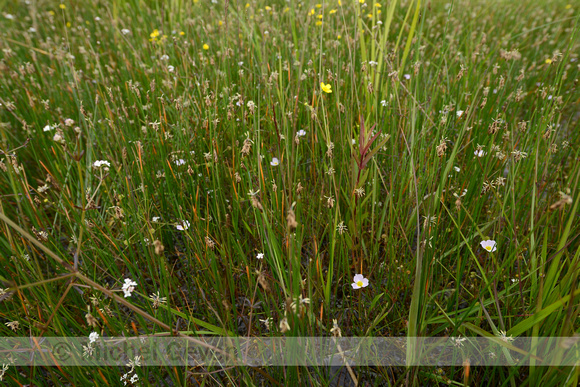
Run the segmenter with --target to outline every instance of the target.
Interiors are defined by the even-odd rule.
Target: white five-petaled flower
[[[482,150],[477,150],[474,152],[475,156],[480,157],[482,157],[487,153]]]
[[[132,292],[134,291],[136,285],[138,284],[136,282],[128,278],[127,279],[126,278],[122,287],[123,292],[125,297],[130,297]]]
[[[188,229],[190,225],[190,222],[186,220],[180,222],[179,223],[175,225],[176,229],[183,231]]]
[[[387,101],[385,100],[381,100],[380,104],[382,104],[380,105],[384,107],[387,106]]]
[[[49,125],[46,125],[43,129],[44,132],[50,131],[54,128]]]
[[[299,137],[305,136],[306,135],[306,131],[304,130],[299,130],[296,135]]]
[[[122,29],[121,32],[123,35],[126,35],[130,33],[131,31],[128,29]]]
[[[465,111],[459,110],[456,112],[457,116],[457,117],[461,117],[464,112]]]
[[[367,278],[366,278],[361,274],[356,274],[353,279],[353,283],[351,285],[353,289],[357,289],[368,286],[369,282]]]
[[[489,252],[492,252],[496,251],[496,242],[493,240],[485,240],[480,242],[481,246]]]
[[[94,343],[99,338],[99,334],[96,332],[92,332],[91,334],[90,332],[89,339],[90,343]]]
[[[278,166],[279,164],[279,160],[275,157],[271,159],[273,160],[270,162],[271,166]]]
[[[178,159],[174,161],[175,164],[179,166],[180,165],[182,165],[186,163],[184,159]]]
[[[256,256],[257,259],[262,259],[264,258],[264,254],[262,253],[258,253]]]
[[[169,60],[169,56],[165,54],[161,56],[160,59],[165,61]]]

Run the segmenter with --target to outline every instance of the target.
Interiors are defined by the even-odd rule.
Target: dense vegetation
[[[1,11],[0,68],[0,331],[2,336],[123,336],[174,334],[197,336],[332,336],[333,319],[344,336],[499,336],[503,337],[572,336],[580,330],[580,252],[579,179],[580,121],[578,6],[561,1],[326,1],[165,1],[114,0],[110,1],[5,1]],[[355,378],[360,385],[577,385],[580,367],[353,367],[334,374],[324,367],[141,367],[134,368],[133,384],[208,385],[354,385]],[[128,369],[109,367],[21,367],[6,365],[1,372],[5,384],[118,385]]]

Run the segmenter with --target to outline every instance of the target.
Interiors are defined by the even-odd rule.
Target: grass
[[[119,336],[152,335],[175,331],[191,336],[330,336],[334,318],[345,336],[480,336],[505,334],[517,337],[571,336],[580,329],[579,106],[578,7],[563,1],[407,1],[247,2],[113,0],[90,2],[2,2],[0,76],[0,272],[2,336]],[[577,367],[352,367],[360,385],[484,385],[575,386],[580,371]],[[229,368],[205,367],[135,367],[140,383],[162,385],[289,384],[337,385],[327,369],[312,367]],[[126,370],[113,367],[9,367],[2,373],[5,384],[116,385]],[[350,285],[355,274],[363,274],[371,284],[355,291]],[[127,277],[137,283],[131,297],[124,297],[121,288]],[[494,239],[497,250],[488,253],[479,242]],[[345,370],[344,384],[353,382]],[[320,84],[330,84],[330,94]]]

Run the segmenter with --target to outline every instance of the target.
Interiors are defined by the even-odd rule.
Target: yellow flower
[[[323,6],[320,4],[316,4],[316,8],[320,8]]]
[[[359,0],[360,5],[361,4],[364,4],[365,2],[365,0]]]
[[[367,13],[367,16],[368,18],[372,18],[373,16],[373,15],[369,13],[368,15]]]
[[[341,39],[341,35],[338,35],[337,38],[337,40],[340,40]]]
[[[549,58],[548,57],[545,61],[546,64],[551,64],[552,62],[553,61]]]
[[[333,9],[329,11],[329,14],[333,14],[337,12],[337,10],[335,9]]]
[[[377,14],[380,14],[381,12],[380,8],[378,11],[377,9]]]
[[[324,23],[322,21],[318,21],[314,24],[316,24],[316,26],[320,26]]]
[[[71,27],[71,23],[69,22],[67,22],[66,25],[66,27],[70,28]]]
[[[342,5],[341,0],[338,0],[338,5],[341,6]]]
[[[64,4],[60,4],[59,7],[59,8],[64,10],[65,8],[66,10],[66,6]]]
[[[182,31],[178,33],[180,34],[179,35],[183,36],[186,34],[184,33],[186,32]]]
[[[219,26],[222,26],[223,24],[224,23],[220,20],[218,23]]]
[[[268,11],[270,11],[272,8],[269,6],[265,6],[265,10]]]
[[[158,29],[155,29],[150,35],[151,38],[155,38],[159,36],[159,33]]]
[[[570,9],[572,7],[571,4],[567,4],[565,7],[565,9]]]
[[[208,44],[204,44],[203,47],[204,50],[208,50],[209,49],[209,45]]]
[[[250,4],[248,3],[246,3],[245,7],[248,8],[250,7]]]
[[[54,16],[55,15],[54,11],[50,10],[49,13],[50,15]]]
[[[310,9],[312,10],[308,13],[311,15],[314,15],[315,14],[315,10],[314,9]]]
[[[381,4],[379,3],[375,3],[375,7],[376,7],[380,8],[381,6]]]
[[[330,93],[332,92],[331,88],[331,84],[327,84],[325,85],[322,81],[320,85],[323,92],[324,91],[326,93]]]
[[[323,17],[323,15],[317,15],[318,20],[319,19],[322,19]]]

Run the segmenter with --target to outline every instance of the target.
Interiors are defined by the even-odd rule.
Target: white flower
[[[175,70],[174,66],[170,65],[168,67],[168,71],[170,72],[174,72],[174,68]]]
[[[480,157],[482,157],[487,153],[482,150],[477,150],[474,152],[475,156]]]
[[[460,172],[460,168],[456,166],[454,166],[454,170],[457,172]]]
[[[182,165],[186,163],[185,160],[181,159],[178,159],[174,161],[175,164],[179,166],[180,165]]]
[[[152,222],[156,222],[155,223],[159,221],[161,218],[157,216],[155,216],[152,218]]]
[[[410,74],[404,74],[404,78],[408,80],[412,77],[411,76]]]
[[[169,56],[165,54],[161,56],[160,59],[165,61],[169,60]]]
[[[299,130],[296,135],[299,137],[305,136],[306,135],[306,131],[304,130]]]
[[[244,62],[243,61],[239,61],[241,62],[238,62],[238,66],[242,66]]]
[[[123,35],[126,35],[130,33],[131,31],[128,29],[122,29],[121,32]]]
[[[461,117],[464,112],[465,111],[459,110],[456,112],[457,116],[457,117]]]
[[[90,332],[89,339],[90,343],[94,343],[99,338],[99,334],[96,332],[92,332],[91,334]]]
[[[463,346],[463,341],[467,340],[466,339],[466,338],[457,336],[459,337],[452,337],[450,338],[454,341],[454,345],[457,347],[459,347]]]
[[[356,144],[356,139],[351,139],[351,144],[354,145]]]
[[[183,231],[188,229],[190,225],[190,222],[186,220],[184,221],[182,221],[175,225],[176,229]]]
[[[102,168],[106,171],[108,171],[110,166],[110,164],[108,161],[102,160],[98,160],[93,163],[93,168],[100,169],[98,168]]]
[[[262,259],[264,258],[264,254],[262,253],[258,253],[256,256],[257,259]]]
[[[49,126],[51,125],[46,125],[43,129],[44,133],[45,132],[53,130],[53,127]]]
[[[352,289],[357,289],[368,286],[369,282],[367,278],[366,278],[361,274],[356,274],[353,279],[353,283],[350,285],[354,288]]]
[[[101,18],[97,16],[97,17],[94,18],[94,20],[98,22],[99,20],[100,22]]]
[[[12,20],[14,19],[14,15],[10,14],[6,14],[3,16],[7,19]]]
[[[131,377],[130,382],[134,384],[139,380],[139,378],[137,374],[135,374]]]
[[[502,330],[500,330],[497,336],[503,341],[508,343],[514,341],[514,338],[511,336],[507,336],[506,332]]]
[[[137,283],[127,278],[127,280],[126,278],[122,287],[123,292],[125,297],[130,297],[132,292],[134,291],[134,287],[137,286]]]
[[[271,166],[277,166],[279,165],[279,161],[275,156],[270,163]]]
[[[386,107],[387,105],[387,101],[385,100],[381,100],[380,102],[381,106]]]
[[[480,242],[481,246],[489,252],[492,252],[496,251],[496,242],[493,240],[485,240]]]

